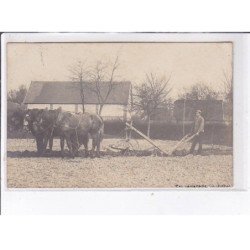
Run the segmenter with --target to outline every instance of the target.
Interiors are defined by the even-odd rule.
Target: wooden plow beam
[[[161,152],[165,154],[166,155],[170,154],[169,153],[165,151],[158,146],[148,137],[140,131],[138,130],[130,124],[126,122],[126,126],[132,130],[134,131],[141,136],[156,148]]]
[[[138,130],[130,124],[126,122],[126,126],[132,130],[134,131],[145,139],[156,148],[161,152],[165,154],[166,155],[172,155],[176,149],[185,143],[188,142],[193,139],[196,135],[196,134],[189,136],[191,135],[185,135],[172,149],[168,152],[162,149],[158,146],[148,137],[140,131]]]

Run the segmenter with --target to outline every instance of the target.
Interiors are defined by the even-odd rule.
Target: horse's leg
[[[64,138],[62,135],[60,138],[61,154],[61,157],[64,158]]]
[[[37,151],[37,155],[40,156],[41,154],[41,144],[42,142],[40,137],[38,136],[36,136],[35,139],[36,139]]]
[[[93,158],[95,155],[95,149],[97,145],[97,135],[95,134],[96,135],[92,135],[92,144],[91,157]]]
[[[52,135],[49,140],[49,146],[50,152],[52,152],[53,144],[53,139],[54,139]]]
[[[67,144],[68,148],[69,148],[70,155],[73,159],[74,157],[73,149],[72,145],[71,138],[69,134],[66,134],[65,137]]]
[[[46,149],[48,144],[49,138],[49,136],[50,135],[46,134],[43,139],[42,144],[42,156],[46,151]]]
[[[40,144],[39,146],[39,141],[38,137],[35,137],[36,142],[37,152],[39,152],[39,148]]]
[[[96,141],[97,147],[96,155],[99,159],[100,155],[100,145],[101,139],[100,132],[98,132],[97,139],[97,143]]]
[[[89,156],[88,147],[88,140],[89,142],[88,134],[87,136],[83,138],[83,142],[85,150],[85,157],[88,157]]]
[[[100,157],[100,150],[101,142],[103,138],[103,133],[104,133],[103,129],[103,125],[99,130],[97,134],[97,157]]]
[[[76,135],[71,135],[70,140],[71,138],[72,148],[73,152],[75,156],[78,156],[78,151],[80,147],[80,143],[78,141],[78,137],[77,139]]]
[[[79,155],[79,151],[78,151],[80,147],[79,147],[77,143],[73,142],[72,143],[72,149],[75,156],[78,156]]]

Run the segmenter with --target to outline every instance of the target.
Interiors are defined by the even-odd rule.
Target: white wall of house
[[[96,113],[96,105],[86,104],[84,105],[85,109],[85,112],[94,113]],[[77,108],[78,112],[82,112],[82,105],[80,104],[75,105],[77,106]]]
[[[53,104],[51,108],[50,106],[50,109],[56,109],[60,107],[63,109],[61,110],[63,110],[71,112],[75,112],[75,105],[71,104]]]
[[[122,105],[104,105],[102,111],[102,116],[123,116],[123,112],[124,108]]]
[[[101,114],[104,118],[111,119],[116,117],[120,117],[122,119],[126,117],[126,111],[127,107],[124,105],[113,105],[105,104],[102,110],[102,114]],[[28,104],[28,109],[38,108],[41,109],[47,108],[50,109],[56,109],[60,107],[65,111],[74,112],[74,113],[78,112],[82,112],[82,105],[80,104]],[[85,104],[85,111],[91,113],[96,113],[98,108],[99,108],[98,105]]]
[[[50,109],[50,104],[27,104],[27,108],[30,109],[35,109],[33,108],[42,109],[46,108]]]

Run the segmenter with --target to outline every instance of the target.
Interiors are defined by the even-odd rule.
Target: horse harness
[[[59,114],[58,114],[56,119],[55,122],[50,125],[42,131],[37,134],[39,135],[43,134],[51,128],[52,128],[49,138],[49,140],[52,136],[55,128],[57,127],[56,124],[58,121],[60,115],[60,111]],[[45,111],[43,111],[42,116],[44,112]]]

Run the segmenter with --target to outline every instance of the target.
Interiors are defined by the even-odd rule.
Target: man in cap
[[[198,143],[199,145],[198,149],[197,154],[201,154],[202,152],[202,139],[204,131],[204,119],[201,115],[201,110],[197,110],[196,113],[191,135],[195,135],[193,139],[192,145],[189,153],[193,155],[195,147]]]

